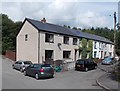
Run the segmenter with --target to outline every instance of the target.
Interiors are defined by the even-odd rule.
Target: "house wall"
[[[110,56],[110,52],[111,53],[111,57],[113,57],[113,53],[114,45],[101,42],[98,41],[93,41],[93,59],[94,58],[104,59],[105,58],[103,57]],[[96,57],[94,57],[94,53],[96,50]],[[95,42],[96,42],[96,49],[94,46],[95,46]]]
[[[54,43],[51,43],[45,42],[45,32],[40,31],[38,34],[38,30],[31,25],[27,20],[22,27],[17,37],[17,41],[16,54],[16,58],[17,62],[19,60],[28,60],[33,62],[34,63],[38,63],[38,60],[41,64],[44,60],[45,62],[45,50],[51,50],[55,51],[53,53],[53,58],[54,62],[56,60],[62,59],[68,61],[66,62],[71,62],[75,61],[75,49],[77,49],[78,50],[76,54],[76,60],[82,57],[81,56],[80,54],[79,56],[79,45],[82,45],[78,42],[80,42],[78,38],[78,40],[77,43],[78,41],[77,45],[73,45],[73,37],[69,36],[68,35],[69,39],[69,44],[65,44],[63,43],[63,39],[64,35],[54,34]],[[106,44],[106,47],[105,44],[106,43],[98,42],[100,41],[94,41],[93,39],[93,59],[94,57],[94,51],[96,51],[96,58],[103,59],[105,56],[105,51],[108,56],[110,51],[112,54],[112,58],[113,56],[113,51],[114,45],[111,46],[111,44]],[[63,59],[63,51],[71,51],[70,59]],[[25,35],[28,34],[28,41],[25,41]],[[59,50],[58,43],[61,43],[60,49]],[[94,47],[95,43],[96,42],[96,50]],[[39,37],[40,39],[40,40],[38,39]],[[39,44],[40,42],[40,46]]]
[[[72,44],[73,42],[73,37],[70,37],[69,35],[69,45],[65,44],[63,44],[63,35],[55,34],[54,35],[54,43],[51,43],[45,42],[45,32],[40,32],[40,44],[41,42],[40,47],[40,60],[45,61],[45,50],[54,50],[54,53],[53,60],[63,59],[63,53],[64,49],[65,50],[71,51],[70,59],[64,59],[65,60],[68,62],[73,61],[74,61],[75,55],[74,57],[75,53],[75,49],[78,49],[78,45],[74,45]],[[61,43],[61,51],[58,47],[58,43]],[[77,53],[76,59],[78,59],[78,50]],[[78,43],[79,45],[79,41],[78,39]]]
[[[120,0],[118,3],[118,22],[120,25]],[[119,29],[119,31],[120,31],[120,30]]]
[[[37,63],[38,61],[38,30],[35,29],[37,28],[34,28],[27,20],[22,27],[17,37],[17,50],[16,48],[17,52],[16,57],[17,61],[20,60],[28,60],[34,62],[32,63]],[[25,41],[25,35],[28,34],[28,41]]]

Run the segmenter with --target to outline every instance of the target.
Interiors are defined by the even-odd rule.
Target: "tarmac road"
[[[3,59],[2,62],[2,89],[103,89],[96,84],[96,79],[100,77],[101,75],[105,73],[106,72],[99,70],[101,69],[90,70],[92,71],[84,72],[76,71],[72,70],[64,72],[56,73],[54,78],[50,79],[43,79],[37,80],[31,77],[25,76],[20,72],[14,69],[12,69],[12,65],[13,63],[12,61],[8,61],[8,59]]]

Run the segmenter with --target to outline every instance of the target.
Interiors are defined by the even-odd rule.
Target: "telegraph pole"
[[[116,50],[116,12],[114,12],[114,58],[115,60]]]

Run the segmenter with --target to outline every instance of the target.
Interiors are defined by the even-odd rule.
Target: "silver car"
[[[12,65],[13,69],[16,69],[21,71],[22,73],[24,71],[26,67],[27,67],[31,64],[33,63],[30,61],[18,61],[16,62]]]

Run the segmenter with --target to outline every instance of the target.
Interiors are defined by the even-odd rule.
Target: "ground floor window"
[[[113,53],[109,52],[109,56],[112,56],[112,54]]]
[[[94,58],[96,58],[97,54],[96,50],[95,52],[94,50]]]
[[[45,50],[45,60],[53,60],[53,50]]]
[[[72,51],[63,51],[63,58],[70,58],[71,52]]]
[[[107,52],[104,52],[104,57],[106,57]]]

